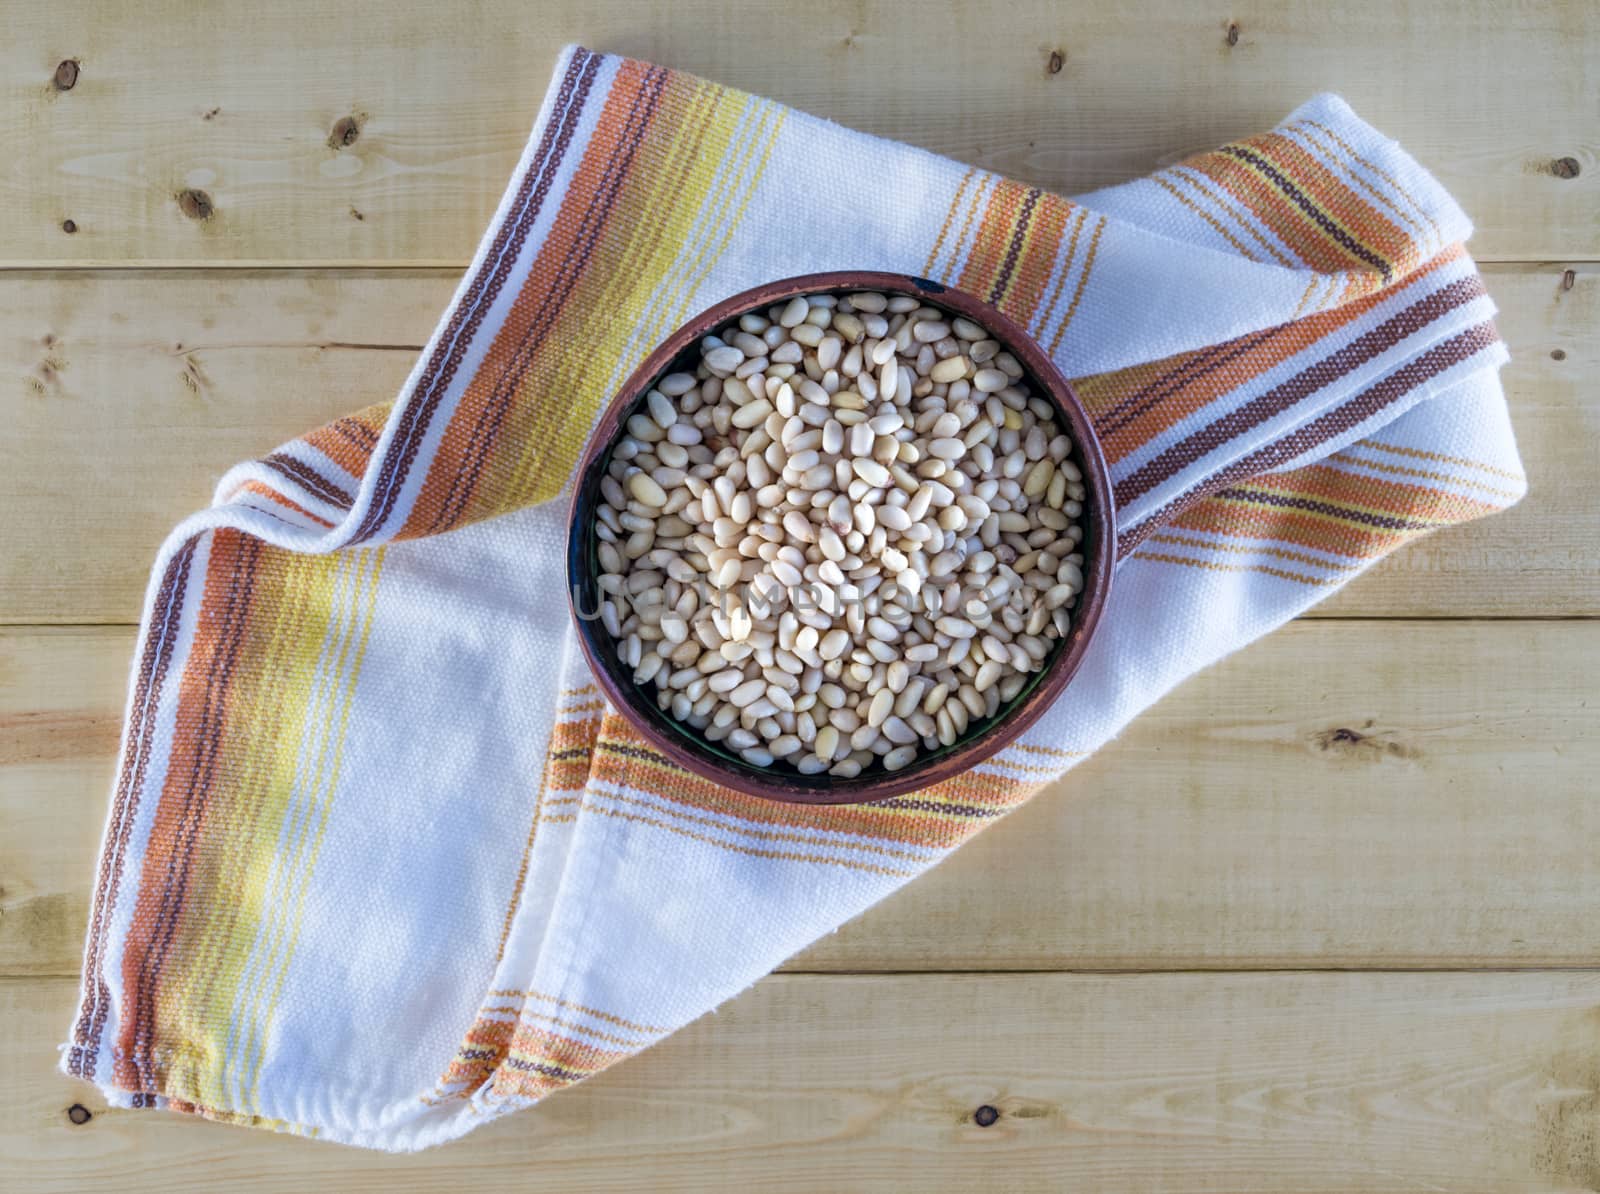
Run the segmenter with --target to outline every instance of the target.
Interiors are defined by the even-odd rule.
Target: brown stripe
[[[633,103],[619,138],[619,151],[608,158],[594,201],[585,210],[568,254],[558,266],[556,276],[543,290],[541,301],[515,356],[503,372],[475,424],[461,463],[428,530],[433,533],[454,525],[471,496],[516,393],[546,336],[583,276],[603,232],[655,112],[670,72],[652,67]]]
[[[1118,506],[1126,506],[1192,465],[1195,461],[1357,369],[1440,318],[1486,293],[1479,278],[1470,274],[1439,289],[1274,388],[1246,402],[1167,449],[1115,485]]]
[[[1302,123],[1320,130],[1331,138],[1348,153],[1353,160],[1370,170],[1384,180],[1417,211],[1433,229],[1436,235],[1442,236],[1442,230],[1429,212],[1426,206],[1409,193],[1397,180],[1374,163],[1362,157],[1331,128],[1314,120],[1307,119]]]
[[[883,808],[892,808],[935,813],[942,816],[988,819],[1001,816],[1010,810],[1010,806],[990,808],[972,805],[958,805],[917,797],[897,797],[876,802],[877,806]]]
[[[265,457],[262,462],[298,484],[311,494],[331,504],[347,508],[353,503],[350,495],[340,487],[320,474],[312,467],[288,454],[279,452]]]
[[[533,1071],[561,1081],[575,1083],[583,1080],[588,1074],[569,1070],[552,1065],[523,1060],[515,1057],[508,1057],[504,1063],[507,1068],[523,1071]]]
[[[1125,558],[1152,532],[1183,509],[1234,484],[1277,467],[1356,426],[1434,376],[1497,342],[1499,338],[1492,321],[1474,326],[1438,344],[1358,395],[1354,400],[1327,413],[1292,434],[1232,464],[1162,508],[1143,522],[1118,535],[1118,558]],[[1334,509],[1340,518],[1351,517],[1347,511]]]
[[[1385,284],[1390,281],[1393,273],[1392,265],[1352,237],[1319,207],[1293,182],[1266,159],[1253,151],[1237,145],[1223,146],[1219,151],[1251,164],[1271,181],[1298,207],[1329,236],[1354,256],[1378,269]]]
[[[349,441],[352,445],[369,451],[376,447],[381,434],[354,417],[345,417],[336,420],[329,425],[332,430]]]
[[[110,995],[103,972],[105,942],[121,876],[122,866],[142,792],[142,782],[149,761],[160,699],[178,638],[180,616],[197,539],[190,539],[177,550],[167,567],[152,609],[152,619],[135,685],[125,748],[106,838],[106,850],[101,858],[85,963],[85,994],[70,1060],[72,1073],[93,1080],[99,1041],[109,1009]]]
[[[1376,514],[1319,500],[1294,495],[1261,490],[1243,490],[1231,488],[1218,491],[1215,496],[1222,499],[1268,505],[1280,508],[1298,509],[1326,515],[1383,529],[1401,531],[1421,531],[1435,529],[1437,523]]]
[[[1012,238],[990,293],[989,301],[991,305],[998,305],[1013,272],[1037,203],[1042,193],[1036,188],[1030,188],[1026,194],[1016,224]]]
[[[382,462],[372,501],[352,541],[362,542],[372,538],[389,517],[433,415],[486,314],[511,273],[526,237],[539,215],[575,132],[602,57],[580,49],[575,53],[554,105],[557,117],[546,130],[533,163],[523,179],[513,211],[497,233],[488,256],[490,270],[475,277],[447,327],[416,389],[405,403],[395,435]]]
[[[1096,430],[1105,438],[1122,430],[1163,400],[1180,392],[1186,387],[1201,380],[1242,356],[1246,355],[1293,325],[1285,324],[1203,348],[1187,355],[1177,368],[1159,376],[1144,387],[1125,397],[1094,419]]]
[[[133,1011],[123,1033],[125,1061],[143,1089],[156,1090],[157,1080],[150,1051],[155,1031],[155,992],[185,899],[198,833],[214,774],[222,737],[225,697],[241,649],[243,624],[250,606],[262,544],[252,537],[234,531],[239,543],[239,556],[235,560],[217,634],[219,649],[211,658],[200,721],[194,732],[197,748],[188,783],[180,803],[176,830],[146,947],[125,959],[124,972]]]

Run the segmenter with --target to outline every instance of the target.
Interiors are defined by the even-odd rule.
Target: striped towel
[[[1458,207],[1427,173],[1331,95],[1312,100],[1278,129],[1073,201],[663,68],[573,48],[564,53],[530,141],[470,269],[397,400],[340,419],[226,474],[211,508],[178,526],[161,551],[149,589],[87,942],[83,989],[62,1064],[122,1106],[159,1107],[382,1149],[411,1150],[445,1140],[606,1068],[697,1018],[929,867],[1063,773],[1182,679],[1296,615],[1417,535],[1507,508],[1525,489],[1497,373],[1505,359]],[[564,496],[584,438],[615,388],[667,332],[713,301],[775,277],[850,267],[922,274],[984,297],[1029,330],[1073,378],[1103,437],[1123,526],[1116,592],[1081,673],[1055,708],[1014,746],[955,781],[869,807],[790,807],[755,800],[674,769],[601,700],[568,628],[563,588]]]

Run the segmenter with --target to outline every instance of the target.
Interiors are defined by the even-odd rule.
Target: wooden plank
[[[521,149],[561,45],[573,40],[687,69],[874,133],[907,141],[1059,190],[1087,191],[1268,126],[1318,90],[1335,90],[1432,168],[1478,221],[1477,252],[1486,259],[1600,257],[1599,151],[1594,114],[1600,107],[1600,14],[1587,0],[1534,0],[1509,15],[1496,0],[1403,0],[1379,5],[1263,0],[1199,9],[1183,0],[1064,6],[1050,0],[1012,0],[1002,12],[956,0],[926,0],[911,20],[903,3],[830,0],[782,7],[645,0],[550,0],[532,20],[520,0],[483,0],[466,20],[451,6],[322,3],[311,0],[210,5],[201,21],[184,0],[135,4],[7,5],[0,57],[0,159],[9,163],[1,182],[0,262],[456,262],[468,260]]]
[[[0,537],[0,622],[130,622],[138,616],[151,558],[169,527],[206,502],[224,469],[332,417],[396,394],[454,287],[454,275],[438,272],[114,271],[0,274],[0,327],[7,328],[0,380],[0,494],[10,515]],[[1534,483],[1532,496],[1512,513],[1415,544],[1319,610],[1350,616],[1566,615],[1600,613],[1600,496],[1593,485],[1593,446],[1600,434],[1600,267],[1579,267],[1565,290],[1560,267],[1494,267],[1488,276],[1515,359],[1506,373],[1518,432]]]
[[[1600,874],[1592,862],[1600,821],[1592,777],[1600,768],[1600,714],[1591,679],[1600,663],[1600,622],[1299,622],[1194,679],[1136,721],[1113,745],[932,872],[800,957],[793,965],[808,970],[1547,966],[1600,965]],[[0,974],[71,974],[78,970],[96,844],[106,805],[131,634],[121,629],[6,631],[0,641],[0,864]]]
[[[7,360],[0,378],[0,414],[8,431],[0,442],[0,494],[8,513],[0,562],[0,621],[136,621],[151,562],[166,532],[185,516],[209,503],[216,481],[227,468],[343,413],[395,396],[449,299],[456,279],[443,274],[251,271],[240,273],[173,272],[0,274],[0,323]]]
[[[96,1091],[54,1073],[55,1045],[69,1021],[74,990],[62,979],[0,982],[0,1055],[13,1079],[0,1088],[0,1141],[12,1177],[31,1192],[118,1190],[385,1191],[395,1188],[626,1191],[730,1189],[1215,1191],[1572,1190],[1600,1183],[1594,1131],[1600,1051],[1600,977],[1592,972],[1435,974],[775,976],[658,1047],[532,1109],[485,1126],[462,1142],[408,1157],[385,1156],[145,1111],[108,1110]],[[74,1126],[65,1111],[80,1102],[93,1116]],[[999,1113],[987,1128],[974,1119],[983,1105]]]

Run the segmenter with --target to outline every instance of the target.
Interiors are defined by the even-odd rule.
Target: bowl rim
[[[591,430],[574,476],[568,514],[565,574],[568,610],[585,660],[605,699],[669,762],[711,782],[754,797],[795,804],[871,804],[931,786],[969,770],[1011,744],[1044,714],[1078,671],[1100,621],[1112,584],[1116,549],[1116,511],[1110,476],[1098,435],[1075,390],[1041,345],[1011,318],[979,297],[953,286],[908,274],[857,270],[820,272],[776,279],[729,296],[691,316],[662,340],[618,388]],[[1027,375],[1064,416],[1076,459],[1087,483],[1082,519],[1089,547],[1083,571],[1085,581],[1067,637],[1022,702],[985,731],[924,764],[850,780],[750,768],[750,775],[687,748],[689,732],[655,724],[659,711],[641,714],[641,690],[623,675],[614,650],[607,656],[595,641],[603,631],[596,618],[580,616],[578,566],[601,469],[624,424],[652,386],[683,353],[708,334],[741,315],[803,294],[876,290],[919,297],[981,325],[1022,364]]]

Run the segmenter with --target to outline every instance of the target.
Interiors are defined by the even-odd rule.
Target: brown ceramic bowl
[[[1068,383],[1044,351],[1014,322],[978,298],[934,282],[906,275],[871,272],[838,272],[795,277],[768,283],[722,301],[692,318],[657,347],[621,388],[593,431],[578,471],[569,520],[568,599],[582,648],[604,696],[668,760],[722,786],[776,801],[817,804],[870,802],[930,786],[976,765],[1006,746],[1041,716],[1075,674],[1097,626],[1111,582],[1115,542],[1114,505],[1105,463],[1089,418]],[[783,764],[758,769],[657,709],[653,686],[638,687],[594,613],[599,607],[595,527],[600,481],[626,420],[644,405],[645,394],[666,372],[695,370],[699,341],[749,311],[759,311],[799,294],[865,291],[910,295],[979,323],[1022,364],[1035,393],[1048,398],[1059,408],[1087,489],[1082,513],[1085,584],[1074,608],[1071,629],[1027,685],[992,718],[976,723],[952,746],[925,753],[899,772],[874,767],[849,780],[824,774],[807,776]]]

